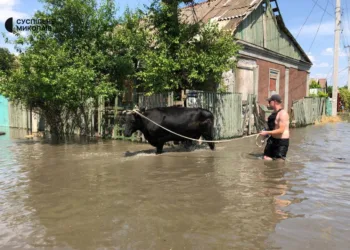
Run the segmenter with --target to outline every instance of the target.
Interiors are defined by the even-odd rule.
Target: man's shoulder
[[[284,119],[289,118],[289,115],[287,111],[283,109],[278,113],[278,118],[286,118]]]

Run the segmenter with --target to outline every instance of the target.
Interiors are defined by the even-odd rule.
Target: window
[[[278,95],[279,89],[279,72],[278,70],[270,69],[269,76],[269,82],[268,93],[268,97],[272,95],[273,94],[277,93]]]

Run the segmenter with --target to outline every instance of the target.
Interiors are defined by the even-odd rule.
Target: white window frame
[[[272,68],[269,68],[268,86],[268,97],[270,97],[272,93],[270,90],[270,82],[271,76],[270,78],[271,73],[277,73],[276,82],[276,94],[279,94],[280,77],[280,71],[276,69]]]

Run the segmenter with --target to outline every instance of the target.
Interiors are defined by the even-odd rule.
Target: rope
[[[244,136],[239,138],[235,138],[226,140],[214,141],[195,139],[181,135],[164,127],[157,123],[153,121],[147,117],[141,114],[141,113],[134,109],[133,112],[137,113],[138,114],[142,117],[148,120],[158,126],[171,133],[183,138],[194,141],[203,142],[214,143],[218,143],[229,142],[235,140],[246,138],[254,136],[257,136],[254,134],[255,135]]]
[[[263,137],[259,134],[256,136],[256,144],[258,147],[262,147],[266,142],[269,137],[268,135],[268,137],[264,136]],[[259,142],[258,138],[261,137],[263,138],[260,139],[260,144],[257,142]]]

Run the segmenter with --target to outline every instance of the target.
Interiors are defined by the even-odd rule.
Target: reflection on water
[[[350,125],[345,123],[309,127],[292,131],[291,145],[286,163],[274,162],[265,162],[259,159],[263,149],[255,146],[255,137],[217,145],[217,150],[213,152],[204,145],[190,152],[178,147],[164,149],[167,153],[155,156],[153,146],[119,141],[97,141],[54,144],[38,140],[23,140],[23,134],[15,130],[8,130],[7,135],[0,138],[0,249],[24,248],[75,249],[306,249],[346,249],[350,242],[348,228],[350,207],[349,196],[350,178],[348,150],[350,143],[346,138],[350,135]]]

